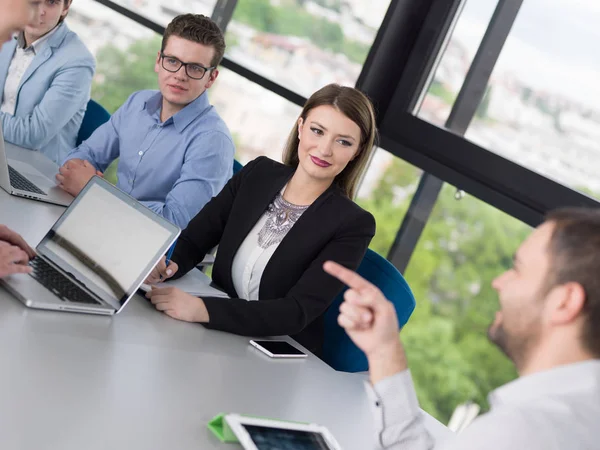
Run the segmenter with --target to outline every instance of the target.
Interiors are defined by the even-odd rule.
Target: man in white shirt
[[[511,450],[515,449],[538,450],[592,450],[600,447],[600,209],[564,209],[550,214],[544,224],[537,228],[521,246],[515,255],[513,267],[492,282],[499,295],[500,309],[489,329],[489,338],[513,361],[520,375],[518,379],[495,390],[489,396],[491,411],[477,418],[465,431],[444,442],[435,442],[425,429],[402,344],[398,337],[398,323],[394,307],[377,288],[356,274],[332,262],[326,262],[324,269],[350,287],[340,308],[339,323],[368,358],[371,384],[367,386],[377,429],[377,443],[380,448],[411,450],[439,449],[450,450]]]

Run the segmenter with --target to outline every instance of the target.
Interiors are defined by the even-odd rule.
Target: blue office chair
[[[415,299],[411,290],[401,273],[386,259],[369,248],[357,271],[361,276],[378,287],[383,293],[395,306],[400,326],[404,326],[414,310],[416,304]],[[368,370],[368,363],[364,354],[350,339],[343,328],[338,325],[337,320],[339,313],[339,308],[343,300],[344,289],[336,298],[325,314],[325,326],[323,359],[336,370],[347,372],[359,372]]]
[[[88,139],[95,130],[110,119],[110,113],[103,107],[95,101],[90,99],[87,105],[86,111],[77,137],[76,146],[79,146],[84,140]]]
[[[233,167],[233,175],[234,175],[238,172],[243,168],[243,166],[240,162],[235,159],[234,158]]]

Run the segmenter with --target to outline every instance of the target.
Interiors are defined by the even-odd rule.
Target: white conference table
[[[205,329],[202,325],[180,322],[158,312],[143,297],[136,295],[119,315],[109,317],[28,309],[0,287],[0,448],[10,450],[56,449],[65,450],[126,449],[155,450],[173,449],[184,450],[241,448],[236,445],[220,443],[206,428],[207,421],[220,412],[232,412],[295,421],[319,423],[328,427],[345,449],[373,449],[373,429],[363,382],[365,375],[336,372],[312,354],[305,360],[271,360],[248,344],[248,338]],[[0,189],[0,222],[19,232],[32,246],[38,243],[63,211],[62,207],[10,196]],[[438,441],[450,431],[424,412],[427,426]]]

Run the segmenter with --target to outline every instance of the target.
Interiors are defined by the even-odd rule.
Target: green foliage
[[[233,19],[262,32],[282,35],[303,37],[307,38],[316,45],[336,53],[344,53],[350,60],[360,64],[364,62],[369,51],[369,47],[358,42],[346,39],[340,26],[324,18],[316,17],[305,10],[300,3],[287,3],[276,6],[272,5],[269,0],[239,0],[233,15]],[[323,0],[322,3],[329,3],[336,4],[335,0],[329,1]]]
[[[356,41],[345,39],[343,45],[341,52],[348,57],[348,59],[352,61],[360,64],[364,63],[369,52],[370,48],[369,46]]]
[[[456,98],[456,94],[447,89],[442,83],[434,79],[430,85],[428,93],[439,98],[449,105],[453,105]]]
[[[104,178],[115,186],[117,183],[117,174],[118,162],[118,158],[117,158],[108,166],[104,173]]]
[[[157,36],[150,39],[136,41],[126,49],[122,50],[110,44],[100,49],[97,55],[97,71],[92,86],[92,97],[112,114],[123,104],[132,93],[145,89],[157,89],[157,74],[153,71],[158,51],[160,50],[161,38]]]
[[[265,32],[272,32],[275,22],[275,7],[272,7],[269,0],[239,0],[233,14],[232,19],[246,24],[258,30]]]
[[[457,404],[472,400],[487,410],[487,393],[517,376],[511,362],[487,341],[487,328],[498,308],[497,295],[491,287],[491,281],[511,265],[513,253],[529,232],[528,226],[472,197],[457,201],[454,196],[455,190],[451,185],[445,185],[415,251],[405,275],[417,300],[417,308],[401,334],[406,348],[417,391],[422,408],[446,424]],[[420,174],[419,170],[396,158],[389,167],[370,199],[359,203],[376,216],[377,232],[370,247],[384,255],[388,252],[410,200]],[[403,201],[398,201],[398,191],[405,194]]]
[[[533,96],[534,92],[532,88],[526,86],[522,88],[521,93],[521,101],[526,105]]]
[[[600,192],[596,191],[584,186],[577,186],[579,187],[575,187],[575,190],[588,196],[592,198],[599,199],[600,199]]]
[[[386,255],[397,233],[400,222],[400,218],[404,216],[408,207],[408,200],[398,201],[398,194],[403,194],[408,198],[413,191],[421,171],[399,159],[395,159],[379,181],[378,185],[368,199],[357,200],[359,204],[374,215],[376,222],[377,232],[371,243],[370,248],[382,255]]]
[[[339,12],[341,11],[342,4],[342,0],[313,0],[315,4],[316,3],[324,8]],[[297,3],[301,5],[304,3],[304,0],[297,0]]]

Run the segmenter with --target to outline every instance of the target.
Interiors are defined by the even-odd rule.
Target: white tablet
[[[224,417],[245,450],[341,450],[341,448],[329,431],[325,427],[314,424],[303,424],[242,416],[235,414],[229,414]]]

